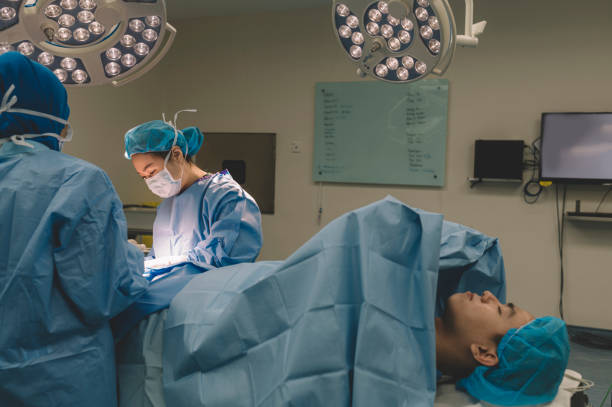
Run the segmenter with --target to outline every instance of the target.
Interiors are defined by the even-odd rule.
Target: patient
[[[478,399],[501,405],[529,405],[547,402],[555,397],[566,367],[569,355],[569,342],[564,322],[554,317],[535,318],[527,311],[511,303],[503,304],[488,290],[481,296],[468,291],[449,296],[445,313],[435,321],[437,367],[442,373],[461,379],[457,385]]]
[[[171,400],[172,407],[213,406],[434,406],[437,385],[435,368],[460,380],[457,385],[479,400],[505,405],[530,405],[554,399],[567,362],[568,344],[565,323],[554,317],[537,318],[511,303],[505,306],[505,269],[498,240],[467,227],[443,220],[443,216],[414,209],[390,197],[336,218],[285,260],[235,265],[197,275],[175,296],[162,324],[163,339],[145,331],[119,347],[120,361],[120,386],[124,406],[140,405],[156,388],[162,403],[146,405],[165,406],[165,400]],[[163,354],[147,364],[151,337],[163,344]],[[163,381],[150,379],[163,368]],[[143,354],[141,363],[131,356]]]

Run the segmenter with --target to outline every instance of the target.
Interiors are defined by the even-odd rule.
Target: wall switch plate
[[[292,141],[290,145],[290,151],[293,153],[301,153],[302,151],[302,146],[300,141]]]

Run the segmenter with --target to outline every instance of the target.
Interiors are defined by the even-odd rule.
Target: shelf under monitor
[[[583,221],[609,222],[612,222],[612,213],[606,212],[567,212],[566,215],[569,220]]]

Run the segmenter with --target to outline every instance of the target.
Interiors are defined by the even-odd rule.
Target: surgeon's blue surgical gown
[[[135,303],[112,321],[115,340],[120,341],[136,324],[149,315],[160,310],[167,308],[174,297],[194,276],[211,269],[243,263],[253,262],[259,254],[262,244],[261,216],[258,206],[252,197],[236,183],[226,170],[219,173],[207,175],[176,196],[164,200],[158,209],[153,231],[153,257],[160,259],[182,257],[187,260],[154,272],[155,278],[147,292]]]
[[[117,403],[114,346],[108,320],[124,309],[146,289],[147,282],[143,277],[143,258],[139,250],[127,243],[126,225],[121,203],[107,175],[95,166],[53,150],[38,142],[29,141],[33,148],[7,143],[0,148],[0,406],[60,406],[111,407]]]
[[[187,256],[187,261],[205,270],[246,262],[251,262],[256,259],[262,246],[261,217],[259,209],[253,198],[235,182],[227,171],[205,176],[178,195],[164,200],[158,209],[153,231],[154,240],[153,247],[154,257],[159,258],[170,256]]]

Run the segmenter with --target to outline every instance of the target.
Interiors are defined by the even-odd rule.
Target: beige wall
[[[478,49],[458,49],[454,62],[445,76],[450,80],[449,123],[447,158],[447,180],[445,188],[424,188],[325,184],[323,225],[345,212],[392,194],[410,205],[446,214],[447,219],[463,223],[500,238],[506,261],[509,299],[539,315],[557,313],[559,276],[553,190],[547,190],[536,205],[523,204],[519,186],[480,185],[471,190],[466,180],[472,173],[474,139],[522,139],[529,142],[539,136],[539,118],[542,111],[611,111],[612,24],[612,1],[596,0],[582,6],[566,0],[476,1],[476,19],[486,18],[489,24]],[[314,110],[313,94],[316,81],[355,81],[354,68],[336,42],[330,21],[329,8],[295,12],[176,21],[179,32],[176,43],[164,61],[144,78],[122,89],[106,88],[70,90],[76,141],[65,150],[95,163],[107,170],[125,203],[154,199],[123,158],[122,133],[135,124],[186,107],[197,107],[200,113],[181,117],[182,125],[198,125],[206,132],[277,132],[276,214],[264,216],[264,248],[260,259],[279,259],[287,256],[320,229],[317,223],[317,187],[311,180]],[[612,251],[612,230],[608,224],[567,223],[566,319],[572,324],[612,329]],[[592,210],[604,190],[599,187],[571,187],[567,198],[583,200],[583,210]],[[450,1],[463,31],[463,1]],[[288,147],[293,140],[302,142],[304,152],[293,155]],[[612,210],[612,202],[603,208]]]

